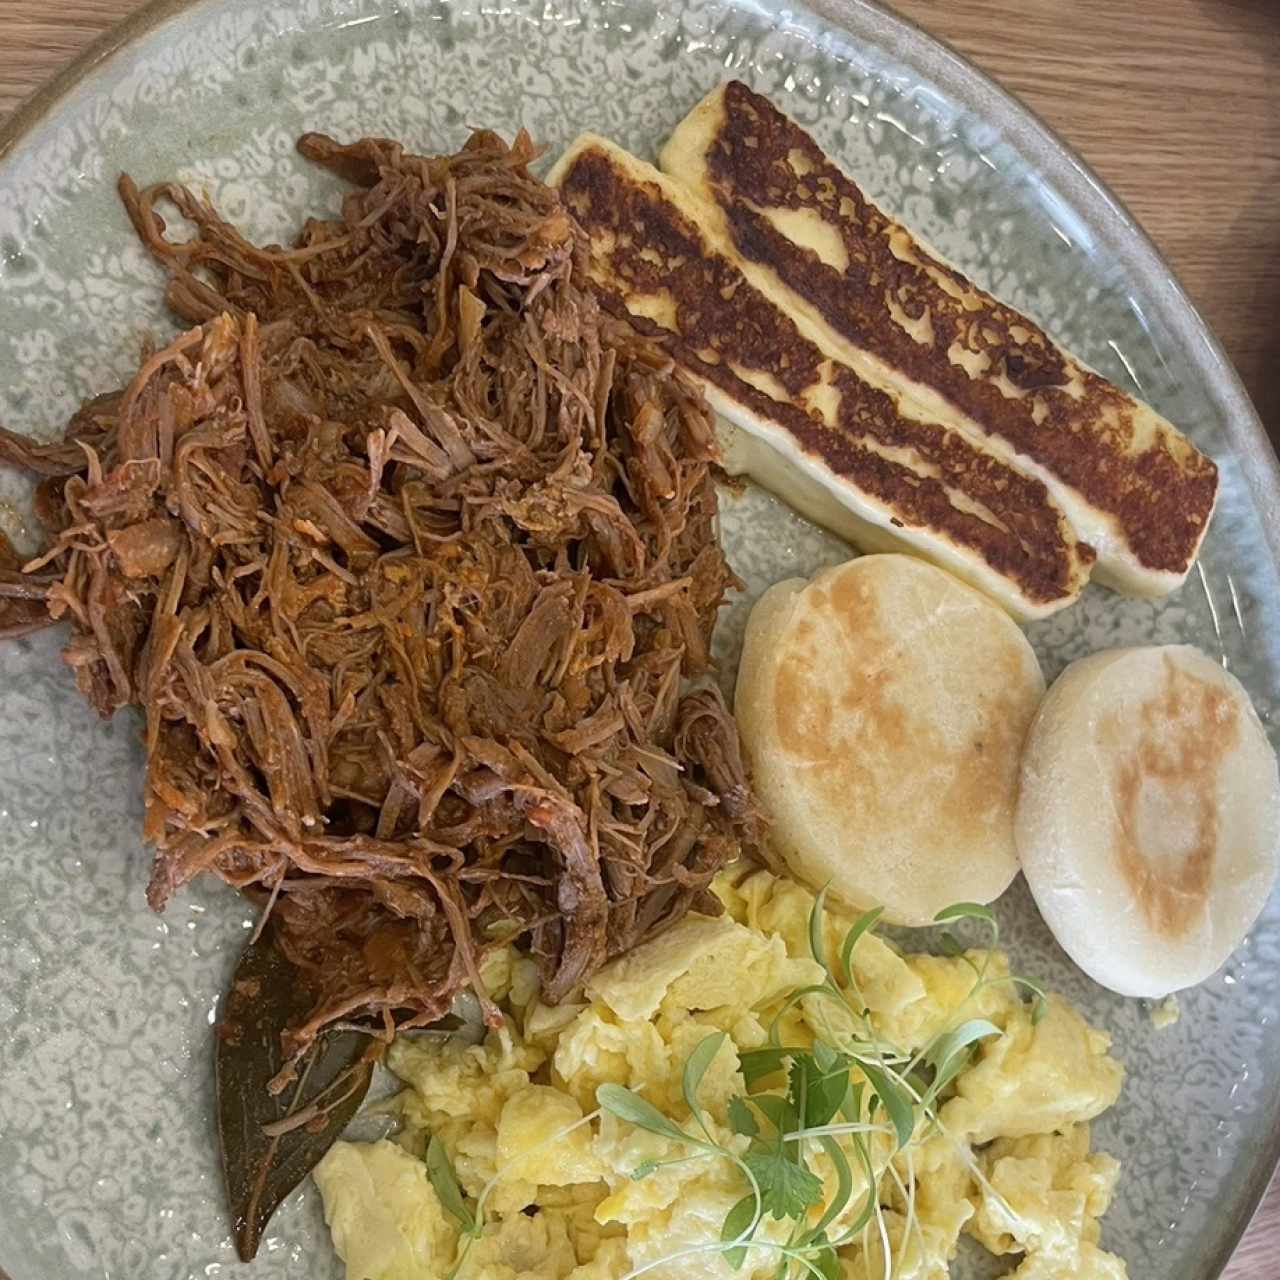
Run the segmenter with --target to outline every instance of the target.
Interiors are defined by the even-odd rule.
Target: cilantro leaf
[[[735,1096],[730,1099],[727,1110],[728,1120],[731,1127],[736,1134],[752,1138],[759,1135],[759,1126],[754,1114],[745,1099],[739,1096]]]
[[[802,1049],[779,1045],[771,1047],[740,1052],[739,1060],[745,1083],[749,1086],[779,1070],[785,1060],[794,1055],[806,1051]]]
[[[829,1124],[844,1102],[849,1084],[849,1069],[836,1054],[827,1059],[831,1066],[824,1069],[815,1055],[797,1055],[793,1060],[790,1076],[790,1095],[805,1129]]]
[[[803,1162],[797,1163],[786,1156],[781,1149],[756,1142],[744,1157],[744,1162],[755,1177],[760,1189],[763,1210],[779,1220],[787,1218],[802,1219],[809,1207],[822,1199],[823,1183]]]
[[[749,1100],[765,1117],[777,1132],[779,1138],[785,1133],[799,1129],[799,1114],[790,1099],[774,1094],[759,1094],[750,1096]]]

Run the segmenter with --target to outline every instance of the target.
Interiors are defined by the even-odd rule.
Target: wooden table
[[[891,0],[901,13],[950,43],[1015,92],[1065,137],[1120,196],[1158,244],[1222,340],[1275,439],[1280,439],[1280,4],[1273,0]],[[139,6],[138,0],[0,0],[0,117],[113,22]],[[1280,1183],[1276,1184],[1225,1280],[1275,1280],[1280,1274]],[[1132,1280],[1159,1280],[1135,1268]],[[831,12],[840,0],[821,5]]]

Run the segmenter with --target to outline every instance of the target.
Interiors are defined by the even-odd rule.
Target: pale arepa
[[[986,597],[930,564],[907,555],[869,555],[826,571],[809,583],[797,579],[775,585],[757,603],[748,624],[734,707],[758,794],[769,817],[771,846],[799,878],[858,907],[882,906],[893,923],[928,924],[940,909],[959,901],[988,903],[1005,891],[1017,872],[1013,830],[1020,752],[1045,684],[1032,648],[1015,623]]]
[[[1028,736],[1016,828],[1021,863],[1042,914],[1066,952],[1095,980],[1122,994],[1157,998],[1202,981],[1216,971],[1245,937],[1276,883],[1280,834],[1280,788],[1276,757],[1242,684],[1218,663],[1189,645],[1111,650],[1068,666],[1047,696]]]

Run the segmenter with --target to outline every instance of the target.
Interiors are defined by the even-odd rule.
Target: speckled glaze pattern
[[[1247,683],[1274,738],[1280,698],[1280,584],[1265,525],[1278,500],[1273,470],[1233,376],[1146,244],[1090,178],[1029,119],[950,54],[868,4],[853,0],[848,33],[805,12],[747,0],[291,0],[205,0],[163,21],[87,76],[0,163],[0,420],[10,427],[50,437],[83,397],[111,387],[132,365],[143,336],[167,332],[156,271],[133,240],[112,189],[123,169],[145,182],[174,174],[203,187],[254,235],[288,236],[305,211],[331,206],[337,189],[304,169],[291,144],[303,129],[391,135],[427,151],[454,147],[470,125],[529,130],[553,151],[590,127],[648,155],[694,101],[723,76],[742,76],[797,117],[882,202],[987,287],[1029,312],[1095,367],[1151,400],[1222,464],[1223,498],[1197,573],[1167,602],[1133,603],[1092,587],[1078,606],[1031,630],[1050,677],[1069,660],[1118,643],[1193,641],[1220,658]],[[141,759],[135,720],[95,721],[57,657],[57,635],[0,647],[0,1265],[16,1280],[214,1280],[239,1274],[225,1224],[212,1118],[210,1033],[218,994],[251,921],[231,893],[197,886],[156,918],[143,903],[148,856],[139,844]],[[1120,1105],[1097,1126],[1097,1142],[1126,1164],[1105,1242],[1127,1257],[1134,1280],[1208,1280],[1231,1245],[1275,1155],[1280,1118],[1280,904],[1274,900],[1249,941],[1216,978],[1182,998],[1182,1021],[1158,1033],[1146,1007],[1095,988],[1054,946],[1020,884],[999,904],[1006,937],[1021,971],[1044,976],[1110,1030],[1131,1077]],[[759,490],[725,495],[722,522],[728,553],[748,588],[727,610],[719,642],[730,675],[750,602],[771,582],[840,561],[848,551]],[[313,1191],[303,1188],[276,1218],[253,1274],[261,1280],[337,1277]],[[28,491],[10,475],[0,478],[4,524],[23,538]]]

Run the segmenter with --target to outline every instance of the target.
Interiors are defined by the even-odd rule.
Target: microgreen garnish
[[[956,903],[938,912],[934,919],[936,924],[953,920],[966,918],[977,919],[987,923],[992,933],[992,946],[997,945],[999,936],[999,928],[997,918],[989,906],[973,903]]]
[[[461,1186],[443,1143],[434,1134],[429,1141],[425,1159],[428,1177],[443,1207],[460,1223],[465,1243],[453,1267],[446,1273],[445,1280],[457,1280],[467,1260],[472,1246],[483,1234],[486,1223],[486,1205],[494,1189],[515,1168],[530,1158],[557,1144],[573,1132],[596,1121],[602,1113],[597,1109],[575,1121],[513,1157],[504,1167],[496,1171],[481,1190],[477,1198],[474,1213],[467,1207]],[[661,1114],[653,1110],[661,1121]]]
[[[842,944],[840,956],[841,962],[841,973],[847,987],[856,991],[857,985],[852,966],[852,955],[855,947],[860,938],[873,927],[883,913],[883,907],[876,907],[864,913],[849,929]]]
[[[1031,1013],[1032,1025],[1038,1025],[1047,1010],[1047,994],[1037,982],[1023,977],[1008,975],[987,979],[986,974],[991,953],[999,946],[1000,931],[996,916],[988,906],[972,903],[958,903],[944,909],[933,918],[937,924],[964,919],[975,919],[987,925],[990,935],[981,969],[969,960],[959,942],[948,930],[941,935],[941,948],[947,956],[965,959],[979,979],[967,998],[969,1001],[983,989],[1004,983],[1028,991],[1033,997]]]
[[[446,1280],[455,1280],[464,1265],[473,1243],[482,1233],[484,1224],[483,1203],[478,1203],[475,1214],[468,1208],[456,1172],[445,1147],[437,1136],[431,1135],[426,1152],[425,1161],[428,1178],[443,1208],[458,1221],[466,1242],[453,1268],[448,1272]]]
[[[808,923],[808,930],[810,950],[813,958],[826,972],[829,978],[833,977],[825,955],[824,926],[824,917],[825,901],[828,889],[825,885],[816,896],[810,911]]]
[[[692,1049],[683,1066],[680,1089],[690,1118],[683,1126],[632,1089],[608,1082],[597,1089],[598,1110],[563,1132],[591,1122],[603,1112],[672,1143],[681,1154],[641,1161],[629,1174],[640,1182],[660,1169],[697,1160],[726,1159],[739,1169],[746,1190],[725,1216],[718,1238],[642,1265],[622,1279],[633,1280],[658,1267],[697,1255],[719,1253],[733,1270],[740,1269],[749,1253],[762,1250],[777,1258],[776,1280],[840,1280],[839,1250],[873,1232],[879,1238],[887,1278],[893,1271],[883,1207],[882,1180],[891,1179],[896,1202],[905,1206],[903,1240],[920,1231],[915,1204],[914,1145],[922,1134],[947,1133],[937,1114],[948,1090],[971,1062],[982,1042],[1001,1036],[1001,1029],[984,1017],[967,1017],[944,1029],[913,1054],[883,1040],[857,986],[854,950],[880,919],[879,907],[858,916],[843,938],[834,969],[826,953],[825,890],[817,894],[807,923],[811,955],[824,972],[824,980],[793,990],[779,1003],[765,1046],[737,1053],[746,1092],[728,1099],[722,1128],[699,1096],[710,1068],[729,1038],[723,1031],[709,1034]],[[989,907],[962,902],[937,914],[938,925],[971,920],[986,926],[990,938],[979,966],[950,931],[941,934],[944,954],[967,961],[976,977],[957,1014],[984,989],[1004,982],[1031,995],[1033,1022],[1042,1017],[1047,997],[1037,982],[1010,975],[986,976],[991,952],[999,943],[999,924]],[[433,1137],[427,1153],[427,1172],[441,1202],[469,1238],[449,1279],[457,1276],[471,1243],[484,1229],[484,1204],[499,1175],[495,1175],[470,1210],[442,1145]],[[784,1015],[805,1001],[808,1024],[821,1023],[821,1032],[808,1047],[780,1042]],[[835,1174],[832,1195],[810,1160],[820,1155]],[[760,1230],[765,1222],[781,1223],[787,1238],[776,1239]],[[833,1004],[843,1011],[839,1027],[829,1026],[823,1013]],[[898,1156],[905,1162],[906,1178],[893,1163]],[[966,1164],[985,1183],[970,1156]]]
[[[702,1145],[633,1090],[614,1084],[604,1084],[597,1089],[597,1101],[600,1108],[637,1127],[677,1142],[690,1142]]]
[[[747,1252],[746,1246],[737,1242],[748,1238],[758,1218],[756,1193],[749,1193],[736,1203],[726,1216],[721,1231],[720,1241],[727,1245],[724,1255],[726,1262],[735,1270],[740,1268]]]
[[[713,1141],[704,1113],[697,1100],[697,1091],[711,1063],[728,1037],[724,1033],[710,1035],[702,1040],[689,1056],[684,1067],[682,1079],[682,1093],[691,1114],[708,1140]]]
[[[629,1090],[606,1084],[597,1091],[600,1107],[646,1130],[698,1150],[698,1158],[720,1155],[739,1165],[751,1189],[726,1214],[718,1239],[697,1252],[721,1252],[730,1267],[739,1270],[750,1250],[769,1249],[779,1256],[778,1280],[799,1275],[834,1280],[841,1274],[837,1251],[872,1230],[879,1236],[889,1274],[888,1238],[881,1203],[881,1179],[889,1175],[906,1210],[906,1233],[917,1232],[912,1150],[918,1133],[941,1130],[937,1112],[946,1091],[971,1063],[978,1045],[1003,1033],[986,1018],[969,1017],[943,1030],[914,1055],[886,1042],[876,1031],[857,983],[854,954],[859,942],[878,924],[880,907],[861,914],[846,932],[834,963],[826,952],[825,889],[816,895],[808,921],[809,952],[825,974],[823,980],[791,991],[777,1006],[764,1047],[738,1053],[747,1093],[729,1099],[725,1116],[730,1137],[721,1142],[697,1092],[727,1036],[709,1035],[697,1045],[684,1064],[681,1092],[698,1134],[683,1129]],[[942,932],[942,952],[970,964],[976,979],[962,1006],[988,987],[1004,982],[1033,995],[1033,1021],[1043,1014],[1045,994],[1035,982],[1014,976],[987,977],[990,953],[999,944],[999,923],[988,906],[961,902],[938,914],[936,924],[978,921],[989,934],[981,965],[976,964],[951,930]],[[824,1026],[810,1047],[781,1043],[784,1016],[803,1002],[811,1025],[833,1003],[843,1012],[840,1027]],[[756,1238],[766,1220],[792,1224],[786,1243]],[[834,1172],[836,1185],[831,1197],[809,1160],[820,1151]],[[909,1172],[905,1182],[888,1156],[902,1154]],[[632,1176],[642,1178],[667,1161],[639,1166]],[[728,1144],[746,1139],[741,1156]],[[672,1262],[689,1254],[684,1251],[661,1262]]]
[[[457,1219],[466,1235],[476,1234],[476,1219],[465,1203],[460,1184],[443,1143],[434,1134],[429,1141],[425,1159],[428,1178],[443,1208]]]
[[[897,1077],[887,1068],[882,1069],[866,1061],[859,1065],[870,1084],[875,1096],[873,1110],[877,1104],[883,1108],[895,1131],[898,1150],[905,1148],[911,1140],[914,1133],[916,1119],[915,1108],[912,1096],[901,1077]]]

